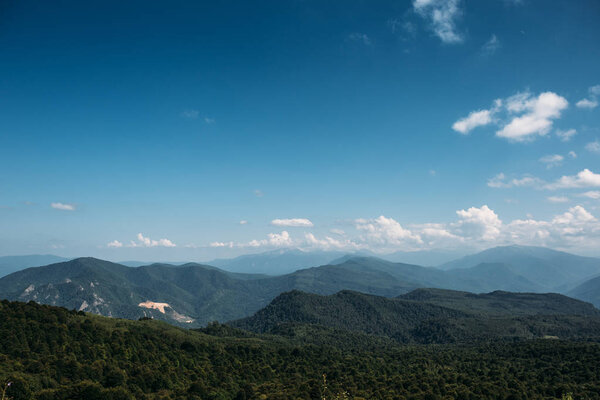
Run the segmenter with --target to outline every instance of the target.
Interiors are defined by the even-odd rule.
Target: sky
[[[458,250],[468,252],[504,244],[540,245],[600,257],[600,4],[596,1],[491,0],[333,1],[72,1],[46,2],[6,0],[0,6],[0,255],[50,253],[67,256],[94,256],[112,260],[201,260],[290,247],[312,250],[375,251]]]

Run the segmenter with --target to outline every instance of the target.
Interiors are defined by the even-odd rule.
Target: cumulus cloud
[[[142,233],[138,233],[137,237],[137,241],[131,241],[127,247],[177,247],[171,240],[165,238],[157,240],[154,240],[144,236]]]
[[[573,159],[577,158],[577,156],[576,152],[572,151],[568,151],[570,152],[568,153],[569,157],[573,158]]]
[[[222,242],[214,241],[216,242],[211,242],[209,245],[209,247],[215,248],[219,248],[226,247],[232,248],[234,247],[234,243],[232,242]]]
[[[76,206],[73,204],[64,203],[58,202],[55,202],[51,203],[51,208],[66,211],[74,211],[76,210]]]
[[[123,243],[122,243],[117,240],[113,240],[107,244],[107,247],[112,248],[119,248],[123,247]]]
[[[246,244],[240,247],[261,247],[265,246],[274,247],[289,247],[293,245],[293,241],[287,231],[283,231],[280,233],[270,233],[267,235],[267,239],[257,240],[253,240]]]
[[[472,238],[479,238],[485,241],[491,241],[497,239],[500,234],[500,229],[502,223],[497,214],[486,205],[484,205],[480,208],[472,207],[466,210],[458,210],[456,213],[460,220],[456,225],[457,229],[462,233],[461,237]]]
[[[588,169],[584,169],[577,174],[572,176],[562,176],[561,178],[554,182],[546,185],[545,188],[550,190],[561,189],[581,188],[592,187],[600,187],[600,175],[593,172]]]
[[[504,100],[498,99],[494,101],[494,106],[488,110],[480,110],[472,112],[466,117],[455,122],[452,127],[456,131],[465,134],[477,127],[494,123],[499,126],[496,136],[516,142],[520,142],[532,140],[537,136],[544,136],[551,130],[554,120],[560,118],[562,111],[568,107],[568,102],[564,97],[552,92],[543,92],[536,97],[528,92],[516,94]],[[561,132],[563,140],[568,140],[575,132]],[[501,111],[503,116],[499,115]]]
[[[391,218],[387,218],[383,215],[373,219],[357,219],[355,222],[356,229],[364,232],[363,238],[369,242],[374,243],[380,246],[386,246],[395,248],[408,250],[416,248],[422,243],[422,239],[416,234],[407,229],[403,228],[400,223]]]
[[[313,227],[314,225],[309,219],[303,218],[293,218],[289,219],[275,219],[271,221],[271,225],[275,226],[292,227]]]
[[[576,103],[576,106],[579,108],[583,108],[592,109],[598,106],[598,104],[597,100],[586,99],[582,99]]]
[[[428,22],[433,32],[445,43],[453,44],[462,42],[464,37],[457,31],[456,22],[462,13],[459,4],[459,0],[413,0],[413,7],[414,11]]]
[[[580,108],[592,109],[598,107],[598,96],[600,96],[600,85],[596,85],[588,88],[589,98],[582,99],[576,103],[576,106]]]
[[[588,151],[595,153],[600,153],[600,143],[597,139],[596,141],[592,142],[586,144],[585,149]]]
[[[380,216],[376,218],[360,219],[355,220],[351,230],[333,237],[328,235],[319,236],[312,232],[305,232],[301,236],[293,237],[286,231],[268,234],[266,238],[237,243],[224,241],[213,242],[208,246],[218,248],[298,248],[307,250],[316,249],[329,250],[333,249],[350,251],[365,249],[378,252],[426,250],[436,248],[455,249],[469,247],[474,249],[513,243],[525,245],[536,245],[565,248],[592,249],[600,247],[600,221],[581,205],[576,205],[563,212],[544,220],[537,220],[528,213],[524,219],[517,219],[505,223],[495,211],[486,205],[457,210],[455,219],[450,222],[433,222],[402,225],[392,217]],[[566,196],[549,196],[548,201],[558,203],[570,201]],[[583,193],[578,195],[590,198],[600,198],[600,191]]]
[[[536,135],[542,136],[548,133],[552,126],[553,120],[559,118],[562,110],[568,108],[568,101],[563,97],[551,92],[543,92],[536,98],[530,96],[514,99],[507,107],[510,111],[518,113],[524,112],[521,116],[516,116],[507,124],[503,128],[496,132],[496,135],[510,140],[519,141],[529,140]]]
[[[477,127],[487,125],[492,122],[491,114],[493,113],[489,110],[479,110],[471,112],[468,116],[457,121],[453,124],[452,128],[456,131],[462,134],[467,134],[473,129]]]
[[[352,250],[360,248],[360,246],[354,242],[350,240],[346,239],[337,239],[327,236],[323,239],[319,239],[312,233],[305,233],[305,244],[307,247],[320,249],[323,250],[327,250],[336,249],[341,250],[343,249],[348,250]]]
[[[569,129],[565,131],[561,130],[558,130],[555,132],[558,137],[559,137],[561,141],[566,142],[570,140],[573,136],[577,134],[577,131],[574,129]]]

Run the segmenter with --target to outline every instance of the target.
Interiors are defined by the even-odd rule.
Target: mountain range
[[[391,298],[408,293],[419,288],[438,288],[477,293],[501,291],[541,293],[558,292],[600,305],[599,293],[600,279],[592,279],[600,274],[600,260],[541,248],[508,246],[492,249],[454,261],[437,268],[391,262],[374,257],[349,255],[339,257],[324,265],[302,269],[283,275],[273,276],[226,271],[211,265],[188,263],[181,265],[159,264],[131,267],[92,258],[82,258],[18,271],[0,279],[0,298],[24,301],[30,300],[109,316],[129,318],[151,317],[190,327],[204,326],[211,321],[228,321],[248,317],[267,305],[281,293],[298,290],[319,295],[331,295],[344,290]],[[314,258],[336,255],[329,253]],[[277,260],[278,254],[270,254]]]

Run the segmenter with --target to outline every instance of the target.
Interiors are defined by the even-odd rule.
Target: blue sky
[[[200,260],[284,247],[376,251],[454,249],[468,251],[508,243],[542,245],[600,256],[600,72],[600,4],[596,1],[518,1],[416,0],[412,1],[223,1],[219,2],[65,1],[61,3],[8,1],[0,9],[0,254],[52,253],[70,256],[91,255],[112,259]]]

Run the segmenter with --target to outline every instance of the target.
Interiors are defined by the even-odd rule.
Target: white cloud
[[[292,246],[293,242],[288,232],[283,230],[280,234],[274,233],[270,233],[267,235],[268,239],[258,240],[253,240],[246,244],[240,246],[244,247],[246,246],[253,247],[261,247],[265,246],[274,247],[287,247]]]
[[[207,117],[204,117],[204,121],[205,123],[211,125],[209,124],[213,124],[217,121],[213,118]]]
[[[574,129],[569,129],[565,131],[561,130],[558,130],[555,132],[558,137],[559,137],[561,141],[566,142],[570,140],[573,136],[577,134],[577,131]]]
[[[585,98],[587,99],[583,99],[577,102],[576,105],[579,108],[583,108],[592,109],[598,106],[598,104],[597,100],[593,100],[589,99]]]
[[[232,242],[221,242],[215,241],[217,242],[211,242],[209,245],[209,247],[216,248],[221,248],[226,247],[230,248],[234,247],[234,243]]]
[[[495,34],[492,34],[492,35],[488,41],[483,45],[481,50],[483,55],[490,55],[496,52],[500,46],[500,42]]]
[[[256,188],[253,192],[256,197],[263,197],[264,195],[264,194],[261,190],[257,189]]]
[[[107,247],[112,248],[119,248],[123,247],[123,243],[120,242],[116,240],[113,240],[107,244]]]
[[[378,246],[409,250],[417,248],[422,243],[422,239],[416,234],[407,229],[403,228],[400,223],[391,218],[387,218],[382,215],[377,218],[368,220],[364,219],[357,219],[355,222],[355,229],[365,232],[363,239]]]
[[[383,216],[371,219],[358,219],[354,221],[354,230],[333,237],[329,236],[319,237],[312,232],[306,232],[302,236],[294,238],[286,231],[279,233],[269,233],[265,239],[239,243],[221,241],[213,242],[208,246],[219,248],[286,248],[293,247],[307,250],[314,249],[334,249],[352,251],[360,249],[368,249],[375,252],[410,251],[445,248],[449,249],[466,248],[479,249],[497,245],[514,244],[547,246],[558,248],[594,249],[600,248],[600,221],[580,204],[570,208],[566,212],[553,216],[546,220],[537,220],[528,213],[525,219],[516,219],[505,224],[493,209],[484,205],[455,211],[457,219],[453,222],[443,223],[435,222],[412,224],[405,227],[392,218]],[[559,203],[568,201],[567,197],[551,196],[548,201]],[[592,198],[600,198],[600,191],[578,195]]]
[[[309,219],[303,218],[294,218],[290,219],[275,219],[271,221],[271,225],[275,226],[294,227],[313,227],[314,225]]]
[[[589,191],[579,194],[580,197],[586,197],[592,199],[600,199],[600,191]]]
[[[600,96],[600,85],[595,85],[597,86],[593,86],[588,89],[589,94],[589,98],[585,98],[577,102],[576,105],[577,107],[582,108],[592,109],[597,107],[598,105],[598,101],[597,96]]]
[[[468,116],[455,122],[451,128],[462,134],[466,134],[476,127],[488,125],[492,122],[491,114],[491,110],[480,110],[471,112]]]
[[[512,120],[496,133],[497,136],[515,141],[521,141],[530,140],[537,135],[543,136],[548,133],[552,126],[553,122],[552,120],[560,117],[562,111],[568,107],[568,103],[566,99],[552,92],[543,92],[536,98],[528,96],[518,99],[514,99],[514,103],[509,103],[508,110],[512,112],[525,112],[522,115],[512,118]]]
[[[360,247],[352,241],[345,239],[343,240],[337,239],[327,236],[323,239],[317,239],[313,233],[305,233],[305,245],[312,248],[317,248],[322,250],[337,249],[357,249]]]
[[[459,7],[459,0],[413,0],[413,7],[416,13],[428,21],[434,33],[445,43],[461,43],[463,39],[461,34],[457,32],[456,21],[461,16],[461,11]]]
[[[472,207],[466,210],[458,210],[456,213],[460,219],[456,226],[462,234],[461,236],[468,238],[479,238],[485,241],[491,241],[497,239],[500,234],[500,229],[502,223],[497,214],[486,205],[484,205],[480,208]]]
[[[495,123],[501,128],[496,131],[496,136],[517,142],[528,141],[538,136],[546,135],[551,129],[553,125],[553,121],[561,116],[561,112],[568,107],[568,102],[564,97],[552,92],[544,92],[535,97],[529,92],[516,94],[504,100],[498,99],[494,101],[494,106],[488,110],[480,110],[471,112],[468,116],[457,121],[451,126],[454,130],[464,134],[477,127]],[[575,131],[557,132],[561,139],[567,140],[576,132]],[[499,119],[498,115],[502,110],[504,117]]]
[[[525,176],[521,178],[514,178],[511,180],[507,180],[505,174],[500,173],[487,181],[487,186],[494,188],[501,188],[524,187],[535,187],[539,186],[544,183],[542,180],[536,177],[532,176]]]
[[[551,196],[547,197],[547,200],[552,203],[565,203],[569,201],[569,198],[565,196]]]
[[[574,159],[577,158],[577,154],[573,151],[569,151],[568,155],[572,158]]]
[[[561,165],[564,158],[562,155],[555,154],[553,155],[548,155],[543,157],[539,159],[539,161],[547,166],[547,168],[550,168]]]
[[[347,36],[352,41],[358,42],[368,46],[372,44],[370,38],[366,34],[354,32]]]
[[[51,203],[51,208],[52,208],[65,211],[72,211],[76,210],[76,206],[72,204],[56,202],[52,202],[54,203]]]
[[[559,179],[553,183],[545,185],[545,188],[550,190],[561,189],[579,188],[594,187],[600,187],[600,175],[593,172],[588,169],[584,169],[576,175],[572,176],[563,176]]]
[[[600,143],[597,139],[596,141],[592,142],[586,144],[585,149],[588,151],[595,153],[600,153]]]
[[[336,228],[334,228],[330,230],[330,232],[338,235],[344,236],[346,234],[344,230]]]
[[[240,220],[239,223],[240,225],[244,225],[248,224],[248,221],[246,220]]]
[[[175,245],[171,240],[165,238],[157,240],[154,240],[147,237],[144,237],[142,233],[138,233],[137,237],[137,241],[130,241],[130,244],[126,247],[176,247],[176,243]]]

